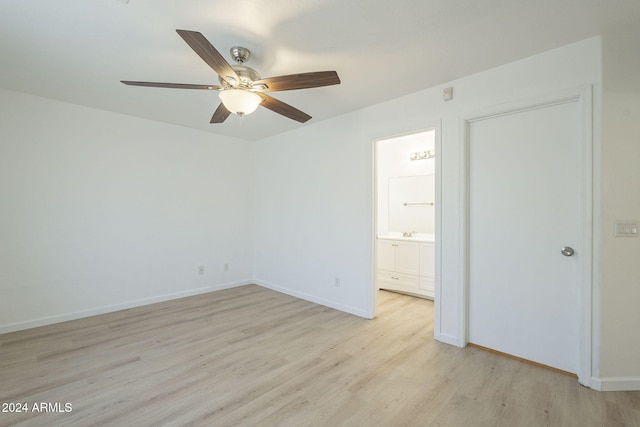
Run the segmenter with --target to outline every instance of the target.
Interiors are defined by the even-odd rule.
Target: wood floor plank
[[[0,426],[182,426],[186,425],[221,426],[486,426],[640,426],[640,392],[598,392],[584,388],[573,378],[475,348],[459,349],[433,340],[433,302],[380,290],[378,317],[370,321],[256,286],[251,285],[8,334],[0,335],[0,402],[51,403],[72,403],[72,412],[0,413]]]

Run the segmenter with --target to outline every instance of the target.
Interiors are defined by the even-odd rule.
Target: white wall
[[[599,371],[594,374],[601,379],[601,389],[640,389],[640,335],[637,331],[640,319],[640,238],[614,238],[614,224],[616,220],[634,220],[640,222],[640,101],[640,57],[638,51],[640,36],[631,36],[606,36],[603,40],[604,88],[603,98],[601,184],[601,205],[602,219],[600,225],[601,241],[600,310],[601,332],[599,345],[600,355]]]
[[[4,90],[0,90],[0,333],[28,327],[248,282],[253,274],[251,229],[252,171],[251,143]],[[223,273],[223,263],[230,263],[230,272]],[[200,265],[205,266],[205,275],[197,274]]]
[[[355,143],[361,131],[367,129],[366,123],[354,124],[352,114],[306,127],[256,143],[254,151],[255,160],[254,275],[257,283],[300,297],[363,316],[369,316],[369,304],[364,300],[370,297],[371,278],[372,212],[372,154],[371,147],[372,135],[367,139],[368,144]],[[334,287],[335,277],[340,278],[341,287]]]
[[[555,91],[587,84],[594,84],[596,114],[600,114],[601,38],[593,38],[433,88],[258,142],[256,146],[255,196],[255,276],[258,282],[282,291],[367,317],[373,316],[372,301],[372,235],[372,154],[373,140],[423,129],[438,120],[441,124],[442,206],[441,227],[441,289],[436,291],[442,308],[436,314],[436,338],[457,345],[463,342],[459,313],[462,309],[459,290],[462,282],[462,174],[462,118],[486,107],[551,94]],[[454,86],[454,101],[442,101],[442,88]],[[341,288],[334,287],[333,276],[341,277]]]

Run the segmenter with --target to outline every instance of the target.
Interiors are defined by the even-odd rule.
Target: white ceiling
[[[217,76],[175,32],[175,28],[199,31],[231,62],[227,50],[238,44],[249,48],[254,54],[248,64],[266,77],[310,71],[337,70],[342,85],[271,94],[313,116],[306,125],[439,84],[599,34],[633,32],[640,27],[640,0],[404,0],[386,1],[364,0],[182,0],[1,0],[0,5],[0,87],[229,136],[255,140],[304,126],[264,108],[242,119],[233,115],[223,124],[208,124],[218,103],[217,92],[124,86],[119,80],[134,80],[182,83],[217,84]]]

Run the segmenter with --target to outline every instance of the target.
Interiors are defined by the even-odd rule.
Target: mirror
[[[435,175],[425,175],[389,178],[389,232],[412,232],[428,234],[434,234],[434,227]]]

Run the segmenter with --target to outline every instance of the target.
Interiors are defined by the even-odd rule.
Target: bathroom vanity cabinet
[[[377,282],[378,288],[403,292],[432,299],[434,298],[434,242],[415,238],[390,238],[378,237],[377,264]]]

